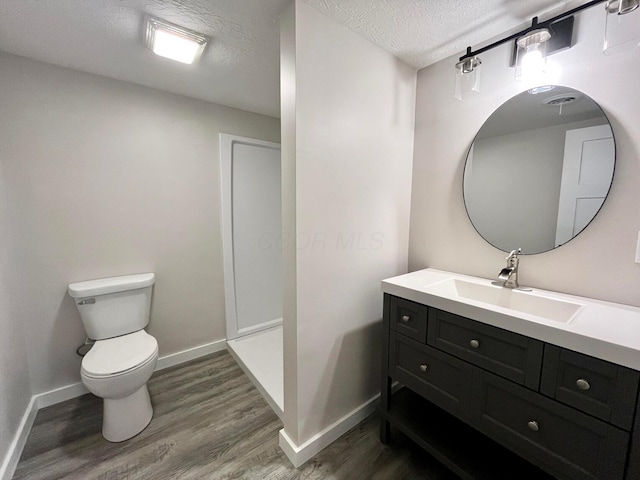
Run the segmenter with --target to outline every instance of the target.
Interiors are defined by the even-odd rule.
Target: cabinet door
[[[538,390],[542,360],[543,343],[537,340],[436,309],[429,308],[427,343],[432,346],[534,390]]]
[[[463,419],[468,417],[472,379],[473,366],[401,335],[391,334],[390,340],[390,361],[389,370],[393,379],[398,381],[441,408]]]
[[[544,360],[541,387],[542,393],[561,402],[574,407],[626,430],[631,430],[640,374],[636,371],[582,354],[547,344],[544,351]]]
[[[397,332],[423,343],[426,343],[427,317],[428,307],[411,301],[396,297],[391,297],[390,312],[390,327]]]
[[[623,476],[629,439],[629,433],[489,373],[477,369],[474,380],[474,399],[471,423],[495,440],[559,478],[574,480],[621,480]]]

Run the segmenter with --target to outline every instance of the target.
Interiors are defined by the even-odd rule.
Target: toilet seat
[[[98,340],[83,358],[81,372],[85,376],[93,378],[105,378],[128,373],[141,367],[157,358],[158,348],[156,339],[143,330],[129,334],[104,340]]]

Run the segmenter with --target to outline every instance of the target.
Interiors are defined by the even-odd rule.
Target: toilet
[[[105,439],[111,442],[122,442],[142,432],[150,422],[153,415],[147,384],[155,368],[158,356],[158,345],[156,339],[144,330],[149,321],[152,287],[156,279],[153,272],[73,283],[68,286],[68,293],[74,299],[82,320],[87,336],[96,342],[82,360],[81,373],[82,382],[90,392],[104,400],[104,409],[102,433]]]

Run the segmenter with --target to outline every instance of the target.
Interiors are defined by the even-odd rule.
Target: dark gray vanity
[[[640,375],[638,371],[420,303],[385,293],[382,359],[382,395],[378,410],[382,417],[381,441],[388,444],[392,427],[403,432],[463,479],[501,479],[640,480],[640,421],[638,390]],[[391,388],[396,381],[400,387]]]
[[[488,243],[508,253],[506,267],[499,272],[500,282],[428,268],[382,281],[384,299],[381,394],[381,441],[388,444],[392,427],[407,435],[463,479],[640,480],[640,407],[638,396],[640,377],[640,308],[538,289],[518,288],[519,255],[542,253],[564,245],[584,230],[599,211],[611,186],[615,165],[615,140],[606,115],[590,97],[569,87],[552,85],[519,93],[496,110],[480,129],[468,151],[463,177],[464,204],[474,228]],[[590,208],[576,213],[585,200]]]

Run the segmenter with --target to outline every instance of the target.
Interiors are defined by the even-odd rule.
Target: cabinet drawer
[[[464,362],[401,335],[397,335],[392,332],[390,338],[390,361],[389,369],[393,378],[440,407],[461,418],[468,417],[469,406],[472,382],[472,366]]]
[[[390,310],[390,327],[399,333],[424,343],[426,342],[427,318],[428,307],[411,301],[395,297],[391,297]]]
[[[474,383],[474,411],[471,421],[482,431],[522,456],[537,464],[559,478],[575,480],[617,480],[623,478],[629,435],[622,430],[489,373],[478,370]]]
[[[541,385],[540,389],[542,393],[561,402],[574,407],[626,430],[631,430],[640,374],[633,370],[582,354],[547,344],[545,348]]]
[[[427,343],[432,346],[534,390],[538,390],[542,360],[543,343],[536,340],[429,307]]]

